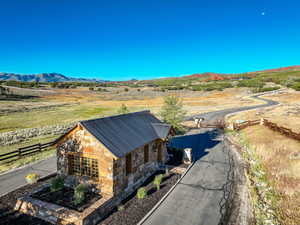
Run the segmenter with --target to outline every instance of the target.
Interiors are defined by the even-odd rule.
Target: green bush
[[[125,207],[124,205],[120,205],[117,207],[118,211],[122,211],[126,208]]]
[[[160,175],[156,175],[154,179],[153,184],[156,186],[157,190],[160,190],[160,186],[162,181],[163,175],[164,174],[158,174]]]
[[[296,83],[291,87],[295,90],[298,91],[300,91],[300,82]]]
[[[120,114],[125,114],[130,112],[128,108],[125,104],[122,104],[118,110],[117,113]]]
[[[245,80],[239,81],[238,85],[236,86],[241,87],[246,87],[261,88],[265,85],[264,82],[257,79],[252,79],[250,80]]]
[[[83,184],[78,184],[80,185],[77,185],[74,191],[74,204],[77,205],[82,203],[85,199],[85,195],[87,191],[87,186]]]
[[[58,191],[63,189],[64,185],[64,178],[62,176],[58,176],[56,177],[51,180],[51,184],[50,188],[51,192],[53,192]]]
[[[232,83],[228,82],[210,82],[208,83],[197,85],[192,86],[192,90],[197,91],[211,91],[215,90],[222,91],[227,88],[231,88],[233,87]]]
[[[253,93],[265,92],[272,91],[280,89],[280,87],[268,87],[264,88],[258,88],[253,90]]]
[[[138,189],[137,193],[137,197],[138,199],[142,199],[146,197],[147,196],[147,192],[145,188],[143,187],[142,187]]]
[[[31,173],[29,174],[25,177],[27,182],[30,184],[32,184],[37,183],[40,176],[38,174],[34,173]]]

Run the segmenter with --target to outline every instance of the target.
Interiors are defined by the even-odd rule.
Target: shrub
[[[160,190],[160,186],[162,181],[163,175],[164,174],[158,174],[160,175],[156,175],[154,179],[153,184],[156,186],[157,190]]]
[[[124,91],[127,92],[130,90],[127,88],[125,88]]]
[[[122,104],[120,108],[119,108],[117,112],[119,113],[117,114],[124,114],[129,113],[129,110],[125,104]]]
[[[280,87],[268,87],[264,88],[257,88],[253,90],[254,93],[265,92],[272,91],[280,89]]]
[[[89,87],[90,92],[91,91],[94,91],[94,87]]]
[[[238,85],[236,86],[241,87],[248,87],[261,88],[265,85],[264,82],[261,81],[256,79],[253,79],[249,80],[245,80],[239,81]]]
[[[38,174],[34,173],[30,173],[25,177],[27,182],[30,184],[38,183],[37,182],[40,176]]]
[[[123,211],[125,209],[124,205],[120,205],[117,207],[118,211]]]
[[[51,192],[59,191],[59,190],[63,189],[64,185],[64,178],[62,176],[58,176],[56,177],[51,180],[51,184],[50,188]]]
[[[300,82],[296,83],[291,87],[295,90],[298,91],[300,91]]]
[[[137,193],[137,197],[138,199],[142,199],[146,197],[147,196],[147,192],[145,188],[143,187],[142,187],[138,189]]]
[[[77,205],[81,204],[85,199],[85,194],[87,191],[87,186],[83,184],[78,184],[80,185],[77,185],[74,191],[74,204]]]

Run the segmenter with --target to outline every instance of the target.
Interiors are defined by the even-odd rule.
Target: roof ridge
[[[116,118],[130,115],[139,114],[146,113],[150,113],[150,110],[144,110],[142,111],[132,112],[124,114],[121,114],[109,116],[98,118],[91,119],[87,120],[83,120],[79,121],[79,123],[86,122],[88,122],[98,120],[110,118]]]

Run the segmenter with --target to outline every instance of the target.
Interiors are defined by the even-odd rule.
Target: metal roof
[[[97,139],[109,149],[115,156],[120,157],[124,157],[128,153],[154,140],[158,139],[162,139],[166,138],[169,133],[171,126],[163,123],[148,111],[140,111],[142,112],[137,112],[102,118],[83,121],[79,123],[86,129]]]

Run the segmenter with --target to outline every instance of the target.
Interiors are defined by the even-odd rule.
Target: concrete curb
[[[181,177],[171,188],[159,201],[143,218],[137,225],[142,225],[154,212],[164,201],[170,194],[181,181],[192,167],[195,163],[196,162],[193,162],[182,175]]]

